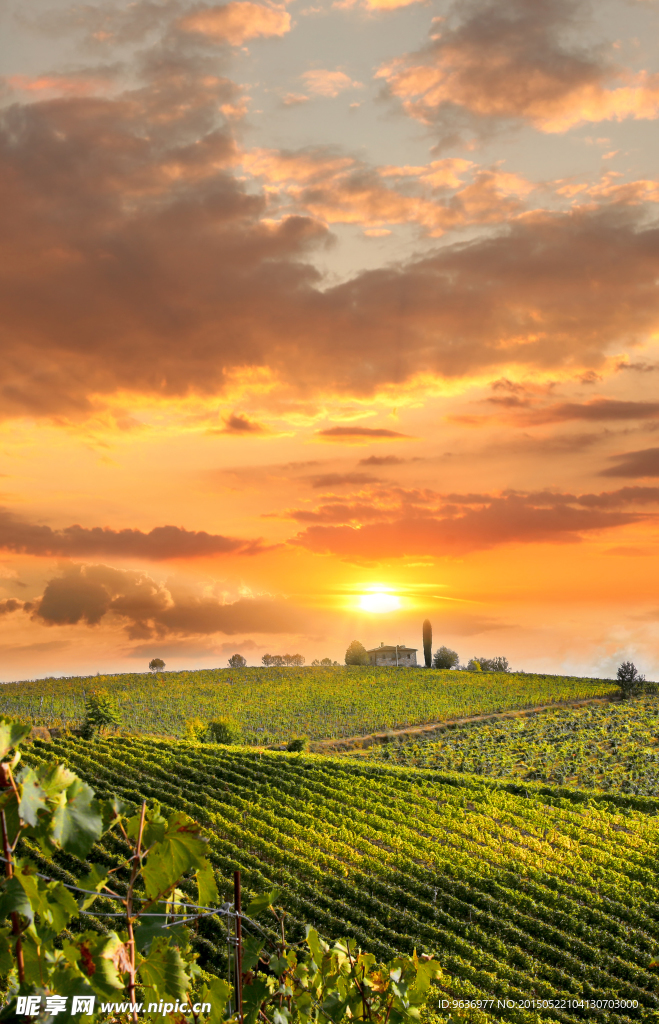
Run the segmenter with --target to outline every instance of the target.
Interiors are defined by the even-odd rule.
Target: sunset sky
[[[0,679],[144,669],[154,655],[176,668],[224,665],[235,650],[257,664],[264,652],[342,659],[348,642],[421,644],[421,622],[430,617],[435,639],[469,657],[505,654],[515,669],[609,675],[628,656],[650,677],[659,675],[659,120],[659,0],[461,0],[303,0],[256,2],[6,0],[0,5],[1,71]],[[364,594],[389,594],[376,613]]]

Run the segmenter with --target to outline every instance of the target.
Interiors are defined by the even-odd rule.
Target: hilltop
[[[306,735],[313,740],[349,737],[431,723],[579,699],[610,696],[618,689],[612,680],[515,673],[475,673],[438,670],[343,666],[333,667],[245,668],[53,678],[4,684],[0,689],[0,713],[46,725],[63,727],[80,725],[84,717],[84,697],[98,688],[110,691],[118,701],[123,730],[132,734],[178,737],[185,735],[185,722],[195,716],[205,721],[222,716],[232,717],[241,725],[246,743],[267,746],[285,743],[294,735]]]

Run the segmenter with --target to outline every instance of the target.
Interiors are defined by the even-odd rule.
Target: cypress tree
[[[430,622],[427,618],[423,623],[423,644],[425,665],[426,669],[432,667],[432,627]]]

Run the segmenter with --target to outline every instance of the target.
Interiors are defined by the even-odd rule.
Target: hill
[[[24,720],[65,727],[79,725],[84,717],[84,698],[91,691],[103,687],[114,694],[119,704],[124,728],[134,734],[183,737],[186,720],[196,715],[204,720],[230,715],[242,725],[246,743],[270,745],[286,743],[293,735],[307,734],[311,739],[338,738],[487,713],[610,694],[617,688],[610,680],[516,673],[473,673],[433,670],[362,667],[296,668],[226,669],[43,679],[5,684],[0,687],[0,712]]]
[[[370,762],[234,748],[120,738],[93,743],[73,738],[35,744],[27,760],[61,758],[99,791],[114,792],[131,801],[160,799],[165,808],[184,808],[212,831],[211,849],[221,891],[228,896],[230,872],[240,866],[247,889],[258,892],[278,883],[295,926],[310,922],[331,936],[351,934],[379,957],[398,951],[434,951],[452,976],[455,996],[498,1000],[491,1013],[516,1024],[530,1024],[538,1018],[619,1022],[640,1018],[634,1002],[647,1014],[659,1009],[656,977],[648,967],[659,946],[659,891],[656,850],[659,837],[658,801],[645,801],[653,815],[636,811],[633,798],[597,798],[452,774],[385,766]],[[224,942],[217,923],[202,921],[197,942],[208,962],[223,968]],[[112,842],[99,851],[108,864],[118,860]],[[538,1012],[532,1000],[546,1003]]]

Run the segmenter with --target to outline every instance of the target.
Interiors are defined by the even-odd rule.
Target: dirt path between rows
[[[540,712],[572,707],[580,707],[588,705],[609,703],[612,697],[585,698],[551,703],[539,706],[515,709],[487,714],[440,721],[364,735],[357,735],[340,739],[336,738],[314,741],[310,745],[310,749],[316,753],[331,752],[343,752],[364,749],[376,744],[382,744],[397,738],[420,736],[428,736],[446,729],[474,723],[530,716]]]

